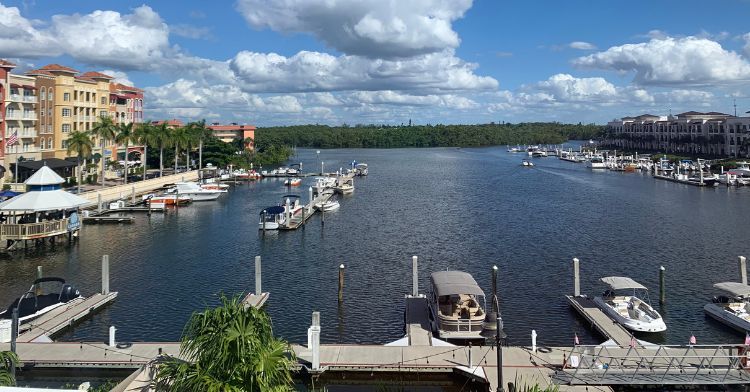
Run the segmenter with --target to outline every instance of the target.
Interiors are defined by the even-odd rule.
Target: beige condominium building
[[[5,98],[5,161],[8,167],[20,158],[35,160],[41,157],[40,152],[36,145],[38,133],[37,101],[38,97],[34,77],[12,74],[8,74],[8,80],[9,84]]]

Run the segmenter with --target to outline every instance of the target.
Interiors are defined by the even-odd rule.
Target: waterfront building
[[[673,153],[702,154],[731,157],[747,157],[750,153],[750,137],[747,132],[750,125],[750,117],[738,117],[718,112],[702,112],[690,111],[675,115],[661,116],[645,114],[634,117],[625,117],[611,121],[607,125],[607,135],[603,144],[614,148],[629,149],[655,150]]]
[[[4,124],[4,153],[7,167],[21,159],[28,159],[35,160],[41,157],[37,144],[37,91],[34,77],[19,75],[8,73],[4,99],[4,111],[5,115]]]
[[[163,124],[166,124],[168,128],[172,129],[184,126],[183,122],[177,119],[171,119],[169,120],[156,120],[151,122],[151,124],[155,126],[159,126]]]
[[[213,131],[213,135],[222,141],[229,143],[233,142],[237,139],[245,140],[250,139],[254,140],[254,136],[256,127],[252,125],[248,125],[233,123],[226,125],[222,125],[219,123],[213,123],[207,127]],[[253,150],[253,142],[249,143],[244,143],[246,150]]]
[[[133,123],[138,124],[144,122],[143,111],[143,90],[132,86],[128,86],[120,83],[110,83],[110,105],[109,109],[110,115],[116,124],[125,123]]]

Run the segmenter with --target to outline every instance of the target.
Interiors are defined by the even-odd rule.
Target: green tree
[[[0,354],[0,386],[14,386],[16,381],[12,374],[11,375],[11,370],[16,367],[19,361],[18,357],[15,353],[8,351],[2,351]]]
[[[69,156],[73,151],[77,158],[77,192],[80,193],[80,185],[82,181],[81,174],[82,173],[81,166],[81,158],[88,158],[92,153],[94,145],[89,133],[84,131],[73,131],[68,136],[68,143],[67,152]]]
[[[163,152],[165,147],[171,146],[171,131],[165,121],[159,125],[153,128],[152,140],[159,149],[160,154],[159,155],[160,177],[162,177],[164,168],[163,161]]]
[[[91,129],[91,132],[94,136],[99,137],[102,157],[101,166],[101,174],[102,172],[101,181],[102,187],[105,187],[105,175],[106,161],[105,146],[108,141],[113,139],[117,133],[117,126],[110,116],[100,116],[98,120]]]
[[[171,130],[171,138],[175,149],[174,164],[174,172],[176,173],[178,169],[178,165],[180,146],[184,146],[187,151],[190,143],[191,136],[190,132],[190,128],[186,126],[187,127],[176,127]],[[187,167],[188,162],[186,162]]]
[[[203,168],[203,149],[205,140],[213,136],[213,131],[205,126],[205,118],[203,120],[191,123],[189,125],[198,141],[199,153],[199,169]]]
[[[244,391],[249,392],[272,391],[292,391],[292,376],[291,371],[296,362],[288,343],[273,336],[270,317],[264,311],[251,307],[246,308],[237,297],[230,299],[222,296],[220,307],[193,314],[184,331],[181,343],[181,356],[184,360],[168,356],[159,366],[154,381],[154,387],[161,391]]]
[[[131,141],[136,140],[136,137],[133,122],[125,124],[125,123],[118,124],[117,129],[117,133],[115,136],[115,141],[119,144],[125,144],[125,168],[124,183],[127,184],[129,167],[128,150]]]

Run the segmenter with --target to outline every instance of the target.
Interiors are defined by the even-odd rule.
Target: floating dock
[[[38,318],[28,323],[20,325],[22,331],[17,338],[17,342],[34,342],[40,339],[46,340],[51,338],[56,334],[71,326],[76,322],[91,315],[96,311],[110,302],[114,300],[117,296],[118,292],[110,292],[106,294],[97,293],[87,298],[79,298],[69,302],[65,305],[44,314]]]
[[[129,224],[134,222],[135,217],[129,216],[102,216],[96,215],[98,216],[93,216],[83,217],[82,220],[83,223],[91,224],[114,223],[118,224],[123,223]]]
[[[692,180],[677,179],[670,176],[667,176],[655,174],[652,176],[657,179],[683,184],[701,187],[711,187],[717,184],[712,182],[713,183],[700,182]]]
[[[570,305],[584,318],[590,323],[592,327],[604,337],[613,341],[618,345],[625,346],[630,344],[632,335],[621,325],[613,320],[602,311],[590,298],[583,296],[574,296],[566,295],[566,298]]]
[[[322,192],[322,193],[314,197],[311,202],[303,206],[300,213],[294,214],[290,218],[285,224],[279,226],[279,230],[294,230],[299,228],[317,212],[315,205],[327,202],[333,196],[333,192]]]

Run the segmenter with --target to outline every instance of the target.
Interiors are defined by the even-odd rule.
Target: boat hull
[[[223,192],[217,191],[209,191],[205,192],[195,192],[177,193],[182,196],[186,196],[190,197],[194,201],[210,201],[215,200],[219,198]]]
[[[594,300],[598,307],[604,311],[606,315],[620,324],[627,329],[636,332],[648,332],[653,333],[666,331],[667,328],[662,318],[655,319],[651,321],[638,320],[625,317],[619,313],[605,302],[601,297],[595,297]]]
[[[265,226],[265,230],[278,230],[279,228],[279,224],[276,222],[266,222]],[[263,223],[259,223],[259,230],[264,230],[264,225]]]
[[[721,306],[712,303],[704,306],[704,310],[706,314],[718,321],[740,332],[746,332],[750,331],[750,321],[744,320],[744,319],[733,314],[726,310]]]

